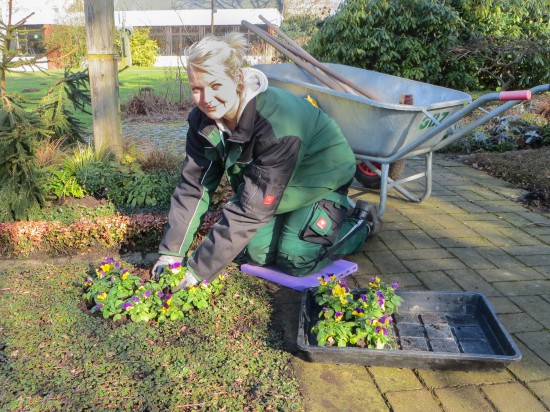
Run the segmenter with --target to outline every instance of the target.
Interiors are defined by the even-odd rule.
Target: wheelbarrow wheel
[[[379,189],[381,185],[381,181],[380,177],[376,173],[369,169],[365,163],[362,162],[357,164],[355,176],[356,180],[360,183],[365,187],[371,189]],[[389,177],[393,180],[398,180],[402,174],[404,170],[405,166],[405,160],[399,160],[391,164],[389,168]],[[377,168],[381,168],[381,164],[374,162],[373,163]]]

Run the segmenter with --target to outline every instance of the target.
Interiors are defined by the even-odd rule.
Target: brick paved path
[[[368,241],[364,251],[348,258],[359,264],[359,271],[349,278],[348,285],[355,287],[366,287],[372,274],[380,274],[384,281],[399,281],[403,290],[437,290],[478,292],[487,296],[507,331],[511,333],[523,356],[520,362],[510,364],[505,371],[499,373],[455,372],[309,363],[295,356],[294,363],[306,401],[308,411],[470,411],[544,411],[550,409],[550,222],[550,216],[531,211],[513,200],[521,193],[504,182],[457,162],[448,161],[441,155],[436,155],[434,165],[434,185],[432,196],[421,204],[407,202],[392,190],[383,219],[383,226],[379,236]],[[278,303],[277,316],[285,331],[285,339],[290,346],[294,345],[300,294],[275,286],[270,286]],[[368,191],[356,186],[351,197],[378,202],[377,193]],[[420,160],[408,161],[408,168],[422,170]]]

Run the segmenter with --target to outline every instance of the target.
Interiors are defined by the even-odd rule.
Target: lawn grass
[[[269,295],[262,280],[240,274],[236,269],[232,270],[223,290],[208,309],[196,312],[186,319],[159,324],[150,323],[114,322],[89,313],[81,300],[83,278],[100,262],[83,259],[60,259],[46,263],[37,260],[0,263],[0,410],[37,411],[123,410],[134,411],[254,411],[267,410],[304,411],[303,404],[290,362],[290,355],[281,348],[281,341],[271,325],[272,312]]]
[[[138,95],[143,88],[151,88],[155,94],[174,102],[185,101],[190,95],[188,88],[186,71],[180,68],[146,68],[132,67],[119,72],[119,101],[121,105],[127,103],[133,96]],[[32,103],[37,103],[47,92],[53,84],[63,78],[63,70],[49,70],[45,72],[38,71],[18,72],[9,73],[6,80],[6,86],[8,93],[17,92]],[[91,129],[92,120],[91,115],[76,111],[76,116],[86,128]]]

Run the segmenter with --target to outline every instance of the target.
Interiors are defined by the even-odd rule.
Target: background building
[[[131,31],[138,27],[149,27],[151,37],[157,40],[160,52],[155,66],[175,66],[181,63],[181,57],[185,48],[208,33],[223,34],[229,31],[240,31],[247,34],[252,54],[263,54],[265,50],[254,50],[262,47],[255,35],[241,26],[241,21],[246,20],[267,30],[259,16],[262,16],[275,25],[280,26],[283,18],[284,6],[283,0],[114,0],[115,22],[118,30],[125,29]],[[45,52],[44,37],[48,35],[48,31],[51,26],[64,24],[69,20],[74,21],[80,16],[84,25],[83,13],[67,7],[67,2],[59,0],[45,0],[41,1],[29,0],[15,0],[14,5],[14,15],[12,19],[15,22],[33,13],[26,25],[27,32],[21,36],[17,45],[26,54],[32,55]],[[6,10],[0,0],[2,16],[4,21]],[[67,19],[68,14],[72,15]]]

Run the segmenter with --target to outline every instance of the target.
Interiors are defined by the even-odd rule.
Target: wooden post
[[[119,98],[117,63],[115,49],[114,0],[84,0],[87,38],[88,61],[93,120],[94,147],[97,154],[102,148],[113,152],[118,159],[122,158],[122,145]]]

